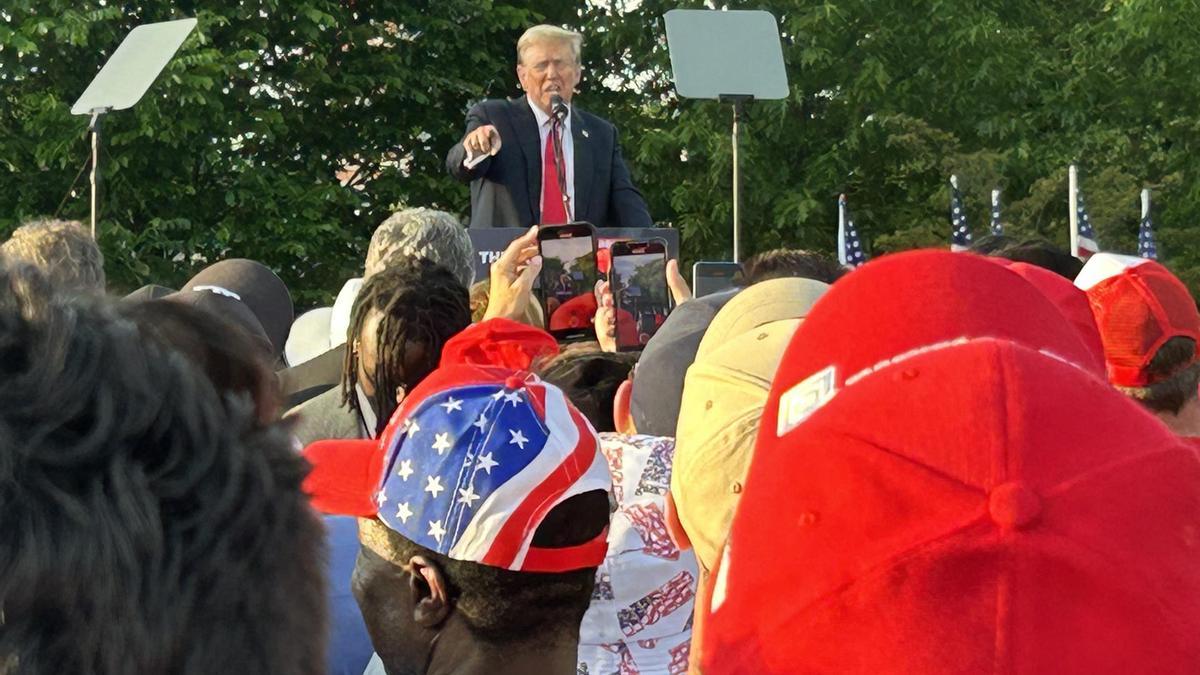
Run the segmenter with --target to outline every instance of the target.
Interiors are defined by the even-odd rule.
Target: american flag
[[[1142,216],[1140,224],[1138,242],[1138,255],[1143,258],[1157,260],[1158,253],[1155,239],[1150,211],[1149,190],[1144,190],[1142,198]]]
[[[1001,204],[1000,197],[1002,192],[998,189],[993,189],[991,195],[991,210],[990,233],[995,236],[1001,236],[1005,233],[1001,219]]]
[[[970,246],[973,239],[967,224],[964,201],[957,182],[957,177],[953,175],[950,178],[951,193],[950,210],[950,220],[952,227],[950,250],[958,252],[967,250]]]
[[[855,268],[865,263],[867,258],[848,207],[846,196],[841,194],[838,201],[839,215],[838,246],[838,255],[840,264],[846,267]]]
[[[618,611],[618,620],[623,634],[627,637],[632,637],[681,607],[695,596],[696,578],[689,571],[681,571],[670,580],[631,605]]]
[[[559,390],[532,376],[518,387],[512,380],[501,383],[464,383],[441,390],[409,412],[396,433],[387,442],[383,484],[376,497],[380,519],[393,530],[417,544],[450,557],[508,569],[522,569],[534,529],[548,507],[571,495],[595,489],[607,491],[612,486],[607,463],[598,451],[595,432]]]
[[[1100,251],[1099,243],[1091,224],[1086,208],[1082,191],[1076,188],[1076,219],[1077,235],[1075,256],[1083,260]]]

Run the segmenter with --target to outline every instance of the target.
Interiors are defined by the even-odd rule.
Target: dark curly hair
[[[342,380],[343,403],[359,413],[359,403],[354,393],[358,380],[358,354],[353,344],[362,333],[368,317],[375,311],[380,315],[376,334],[377,361],[373,377],[375,385],[373,405],[380,430],[384,427],[396,407],[395,392],[401,387],[410,392],[438,365],[444,343],[471,324],[471,314],[468,291],[452,271],[423,258],[410,258],[392,262],[389,267],[368,277],[360,290],[352,311],[348,335],[352,344],[346,349]],[[405,367],[406,350],[414,344],[424,348],[423,359],[409,372]]]
[[[1178,414],[1186,403],[1196,399],[1200,382],[1200,364],[1197,360],[1197,343],[1189,338],[1178,336],[1167,339],[1155,354],[1146,369],[1152,383],[1142,387],[1116,387],[1151,411]]]
[[[843,268],[832,258],[820,253],[810,251],[790,249],[773,249],[752,256],[743,263],[742,271],[735,279],[735,284],[741,287],[746,287],[767,280],[790,277],[806,278],[832,285],[848,271]]]
[[[0,399],[0,671],[20,673],[320,673],[324,664],[323,529],[299,488],[307,470],[281,427],[256,425],[248,399],[224,405],[211,383],[178,352],[139,331],[104,299],[52,300],[32,296],[0,265]]]

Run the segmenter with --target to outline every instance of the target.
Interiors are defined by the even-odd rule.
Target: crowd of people
[[[618,350],[617,314],[640,309],[614,300],[611,282],[547,270],[541,304],[533,291],[543,267],[536,223],[582,220],[642,227],[651,221],[620,155],[613,125],[569,105],[579,74],[580,35],[540,25],[518,42],[518,72],[526,98],[478,103],[446,167],[472,185],[472,225],[530,224],[478,281],[464,224],[449,213],[421,207],[397,211],[374,230],[360,277],[346,280],[332,305],[297,313],[286,283],[259,261],[231,258],[208,266],[178,289],[153,284],[121,296],[108,289],[101,250],[79,222],[26,222],[0,246],[0,609],[0,673],[635,675],[806,673],[1192,673],[1200,669],[1200,313],[1186,286],[1158,262],[1102,252],[1083,262],[1047,242],[988,237],[966,252],[923,250],[887,255],[850,271],[821,253],[781,248],[748,259],[732,289],[694,298],[675,260],[663,265],[671,300],[646,313],[644,350]],[[594,315],[591,339],[559,344],[544,308],[579,292]]]
[[[479,284],[472,279],[471,248],[456,218],[427,208],[398,211],[374,232],[362,279],[348,280],[333,306],[296,316],[285,284],[261,263],[233,258],[208,266],[179,290],[149,286],[119,298],[106,293],[103,256],[79,223],[40,220],[20,227],[0,252],[0,663],[2,673],[685,673],[1193,672],[1200,661],[1200,455],[1200,313],[1186,286],[1158,262],[1101,252],[1084,263],[1047,243],[986,239],[969,253],[924,250],[888,255],[848,272],[818,253],[781,249],[754,256],[732,290],[692,299],[674,264],[667,271],[677,306],[641,354],[613,350],[612,301],[600,298],[594,340],[560,345],[545,330],[532,285],[539,268],[535,228],[512,243]]]

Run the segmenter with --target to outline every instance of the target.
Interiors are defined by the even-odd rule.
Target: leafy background
[[[157,1],[3,0],[0,4],[0,236],[37,214],[87,218],[86,173],[71,196],[67,190],[88,155],[84,118],[69,115],[69,107],[130,28],[143,23],[195,15],[200,26],[138,106],[106,117],[103,168],[107,180],[100,233],[113,289],[124,292],[149,281],[177,286],[210,261],[237,256],[263,260],[281,273],[301,307],[327,302],[345,278],[359,274],[370,231],[399,205],[429,205],[466,215],[470,193],[444,172],[444,153],[460,137],[465,109],[479,98],[517,95],[513,45],[525,27],[544,20],[583,31],[585,71],[579,102],[618,125],[626,159],[658,222],[681,229],[685,261],[728,257],[730,212],[729,108],[674,96],[661,15],[671,8],[714,6],[692,0],[594,0],[590,2],[454,0],[271,0]],[[770,9],[779,19],[791,87],[788,100],[750,104],[744,139],[744,250],[751,252],[783,245],[832,251],[836,236],[836,194],[847,193],[861,233],[874,254],[948,243],[948,174],[958,174],[975,232],[984,232],[991,188],[1003,188],[1007,231],[1067,243],[1067,164],[1077,162],[1092,218],[1106,250],[1135,251],[1140,188],[1152,188],[1162,260],[1200,289],[1200,242],[1191,223],[1200,206],[1200,174],[1189,170],[1200,144],[1200,4],[1190,0],[931,1],[889,0],[801,0],[720,4],[732,8]]]

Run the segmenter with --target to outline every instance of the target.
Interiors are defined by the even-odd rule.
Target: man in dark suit
[[[618,146],[616,129],[611,123],[571,105],[571,99],[580,79],[581,34],[542,24],[529,29],[518,41],[517,75],[527,96],[508,100],[487,100],[473,106],[468,113],[466,135],[447,154],[447,170],[458,180],[471,183],[472,204],[471,227],[528,227],[533,224],[552,224],[583,220],[602,227],[651,227],[653,223],[641,193],[634,187]],[[551,100],[558,95],[566,105],[565,118],[560,121],[552,114]],[[566,174],[559,178],[559,166]],[[561,144],[552,143],[556,135]]]

